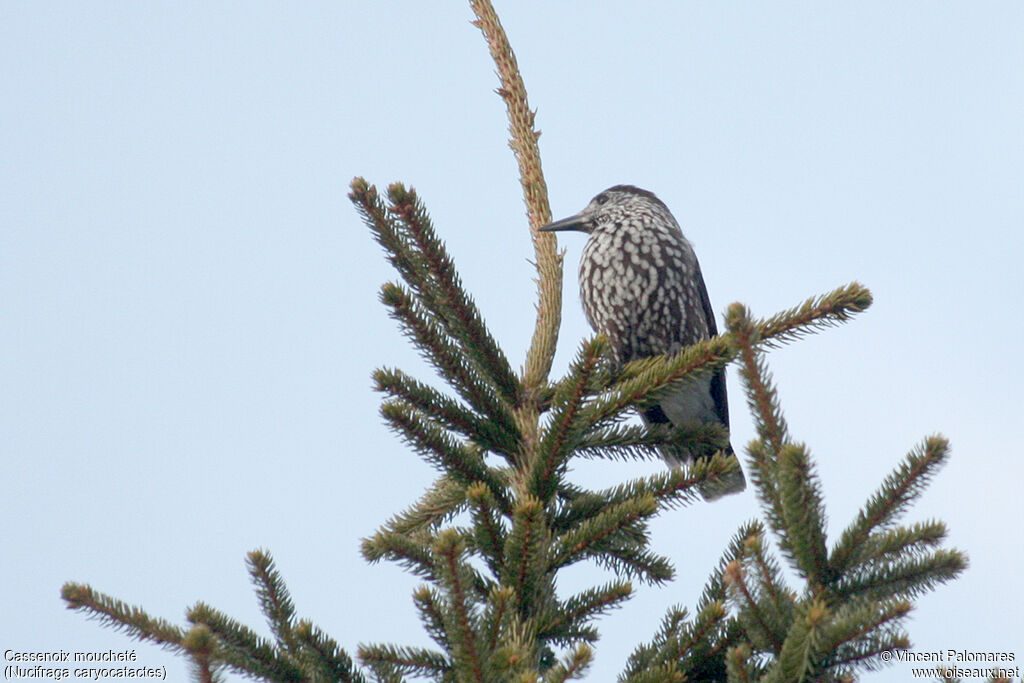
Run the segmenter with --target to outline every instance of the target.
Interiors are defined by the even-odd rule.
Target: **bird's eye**
[[[609,198],[607,194],[603,193],[596,197],[596,200],[598,204],[605,204],[608,200]]]

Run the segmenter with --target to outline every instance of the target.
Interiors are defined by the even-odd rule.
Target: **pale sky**
[[[186,607],[202,599],[267,634],[244,569],[245,552],[259,546],[272,552],[299,608],[353,654],[360,642],[428,643],[409,597],[419,581],[392,564],[369,566],[358,555],[359,540],[418,496],[434,473],[383,427],[369,374],[383,364],[431,377],[376,299],[380,284],[395,277],[345,196],[356,174],[382,187],[398,179],[418,189],[495,335],[518,367],[532,330],[535,305],[530,241],[492,62],[466,2],[341,2],[4,3],[0,17],[0,440],[4,489],[0,502],[0,649],[84,651],[137,649],[140,664],[168,667],[169,680],[185,680],[186,663],[67,611],[58,597],[62,582],[80,581],[181,624]],[[935,431],[950,438],[954,457],[906,520],[943,519],[972,564],[961,579],[921,598],[908,628],[916,648],[1024,653],[1020,446],[1024,277],[1024,5],[1018,2],[524,3],[498,2],[537,116],[554,216],[573,214],[610,184],[631,183],[654,191],[668,204],[696,248],[716,311],[741,300],[763,317],[856,279],[872,289],[876,305],[850,324],[805,339],[768,356],[793,435],[810,446],[823,482],[833,539],[905,453]],[[679,579],[665,588],[642,587],[632,603],[603,619],[591,681],[612,681],[635,646],[651,639],[668,604],[692,605],[728,539],[758,508],[750,489],[740,496],[665,514],[655,525],[654,548],[674,558]],[[565,314],[556,371],[563,371],[588,329],[580,310],[575,275],[583,237],[559,236],[567,251]],[[577,471],[586,482],[617,482],[661,465],[588,463]],[[734,444],[739,448],[754,436],[735,370],[729,376]],[[598,569],[574,569],[561,581],[565,591],[608,580]],[[864,681],[909,680],[909,665],[895,665]]]

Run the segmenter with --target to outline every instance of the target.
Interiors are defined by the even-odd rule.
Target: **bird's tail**
[[[737,468],[722,477],[707,479],[699,484],[698,489],[705,501],[712,502],[725,496],[741,492],[746,489],[746,481],[742,469],[737,462]],[[689,449],[670,443],[662,444],[661,450],[663,457],[668,465],[672,467],[680,467],[693,462],[694,458]],[[706,455],[701,454],[698,458],[709,458],[716,454],[720,454],[724,457],[736,457],[730,443],[725,450],[719,450]]]
[[[714,479],[708,479],[701,483],[699,490],[705,501],[712,502],[724,496],[741,492],[746,489],[746,480],[741,466],[737,463],[736,468],[722,477]],[[726,457],[737,458],[730,444],[725,451],[717,451]]]

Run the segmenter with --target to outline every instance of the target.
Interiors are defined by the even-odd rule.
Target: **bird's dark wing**
[[[656,404],[646,408],[642,411],[642,415],[646,422],[650,424],[666,424],[670,422],[669,418],[665,414],[660,405]]]
[[[698,262],[696,266],[695,279],[698,286],[698,290],[701,302],[701,306],[710,336],[717,336],[718,333],[715,314],[711,304],[703,276]]]
[[[710,391],[715,408],[715,412],[721,422],[725,427],[729,428],[729,419],[727,393],[724,368],[720,368],[713,374],[710,385]],[[701,306],[707,326],[709,336],[717,336],[718,332],[715,313],[712,307],[705,283],[698,263],[696,268],[695,277],[701,302]]]

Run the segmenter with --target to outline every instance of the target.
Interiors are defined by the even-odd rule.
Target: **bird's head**
[[[671,215],[664,203],[649,191],[629,185],[616,185],[596,195],[581,212],[573,216],[552,222],[539,229],[545,232],[568,231],[580,231],[588,234],[601,227],[619,225],[628,217],[639,217],[650,216],[651,218]]]

